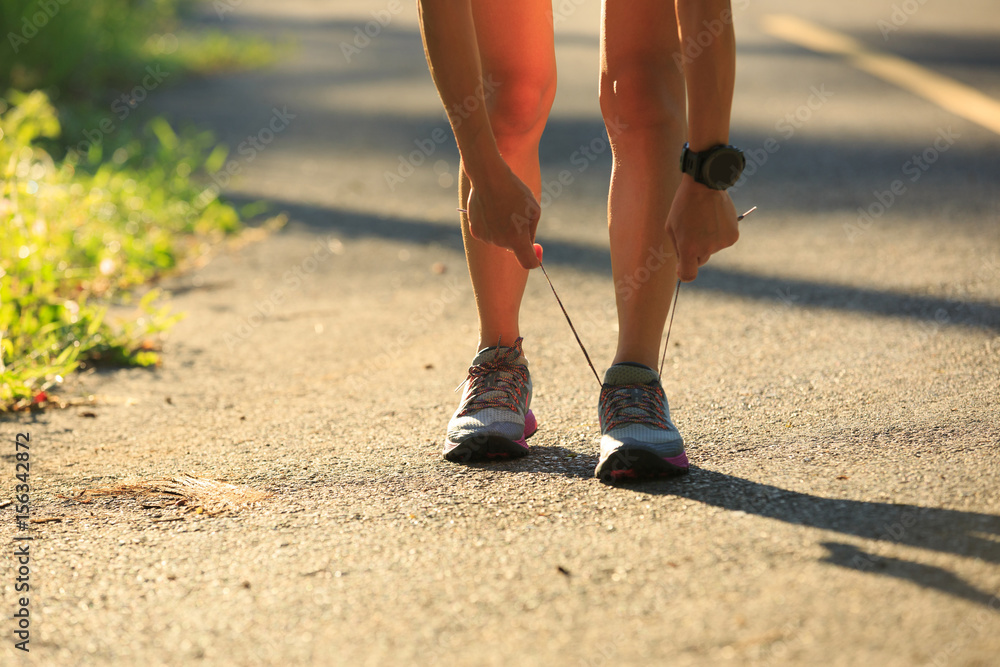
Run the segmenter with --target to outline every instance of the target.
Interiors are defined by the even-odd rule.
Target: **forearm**
[[[425,51],[431,75],[447,112],[465,167],[474,183],[479,177],[487,177],[503,164],[490,124],[485,101],[480,58],[470,0],[418,0],[420,24]]]
[[[731,4],[729,0],[675,0],[682,45],[695,41],[700,33],[707,31],[712,35],[712,40],[697,57],[684,59],[684,69],[688,99],[688,140],[692,150],[701,151],[716,145],[729,143],[729,127],[735,76],[735,42]],[[717,34],[708,27],[722,26]]]

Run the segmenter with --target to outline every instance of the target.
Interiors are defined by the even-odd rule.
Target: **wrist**
[[[687,142],[683,148],[680,161],[680,169],[683,174],[690,177],[697,183],[711,189],[723,191],[734,185],[741,177],[746,161],[742,151],[734,146],[723,144],[716,144],[705,150],[699,151],[693,149]]]
[[[463,157],[464,170],[473,186],[480,186],[485,183],[496,183],[505,173],[509,172],[509,168],[500,154],[496,153],[486,156],[480,153],[474,158],[467,160]]]
[[[712,135],[708,134],[700,136],[693,132],[687,146],[694,152],[700,152],[708,150],[716,146],[725,145],[729,145],[729,137],[728,132],[716,135]]]
[[[459,145],[459,149],[464,170],[473,183],[495,178],[508,169],[490,129],[484,128],[473,135]]]
[[[707,196],[709,195],[719,197],[727,195],[727,190],[714,189],[696,180],[689,174],[683,174],[682,177],[681,185],[690,190],[702,196]]]

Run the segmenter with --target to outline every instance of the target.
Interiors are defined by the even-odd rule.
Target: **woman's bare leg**
[[[674,3],[669,0],[605,0],[602,14],[600,100],[613,151],[613,167],[608,210],[613,274],[619,318],[618,345],[614,362],[637,362],[656,369],[661,338],[676,279],[676,255],[664,225],[681,178],[679,159],[686,132],[684,79],[673,58],[680,48]]]
[[[502,156],[510,168],[539,198],[541,191],[538,145],[555,93],[556,79],[551,0],[473,0],[473,10],[482,64],[484,84],[492,129]],[[496,345],[499,339],[509,345],[520,335],[518,319],[520,305],[528,274],[509,251],[477,240],[471,235],[467,216],[462,215],[463,238],[476,301],[480,329],[479,348]],[[470,182],[463,165],[460,171],[459,195],[460,207],[464,208],[469,196]]]

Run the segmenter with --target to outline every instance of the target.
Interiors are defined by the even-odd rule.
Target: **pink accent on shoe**
[[[614,481],[639,479],[640,476],[634,468],[628,468],[624,469],[610,471],[610,476]],[[685,453],[683,451],[680,455],[673,457],[668,457],[661,459],[673,467],[686,472],[689,468],[689,463]],[[646,473],[641,477],[669,477],[678,473],[665,470],[662,470],[657,473]]]
[[[530,409],[526,412],[525,419],[525,424],[521,439],[512,441],[501,438],[499,439],[505,442],[511,442],[524,450],[524,452],[520,454],[503,449],[499,451],[487,451],[483,453],[487,459],[506,459],[527,454],[529,450],[526,439],[532,435],[537,431],[537,421],[532,411]],[[462,446],[465,443],[456,443],[446,439],[445,442],[445,454],[446,456],[455,449]]]
[[[530,409],[526,412],[525,419],[525,424],[523,434],[521,439],[514,442],[526,448],[527,448],[526,439],[534,434],[537,429],[537,421],[532,411]]]
[[[689,467],[689,463],[685,452],[683,452],[679,455],[674,457],[666,458],[662,459],[672,465],[679,468],[685,468],[685,469]]]

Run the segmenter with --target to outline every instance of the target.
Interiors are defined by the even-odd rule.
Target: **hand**
[[[686,282],[696,279],[699,268],[707,262],[711,255],[736,243],[739,237],[739,232],[736,212],[731,199],[726,191],[714,190],[696,182],[686,173],[676,194],[667,219],[666,228],[672,239],[678,256],[677,277]]]
[[[533,243],[540,215],[540,207],[530,189],[506,166],[500,175],[488,178],[478,187],[473,182],[466,208],[469,218],[470,232],[475,239],[512,251],[524,269],[535,269],[540,263],[540,255]]]

